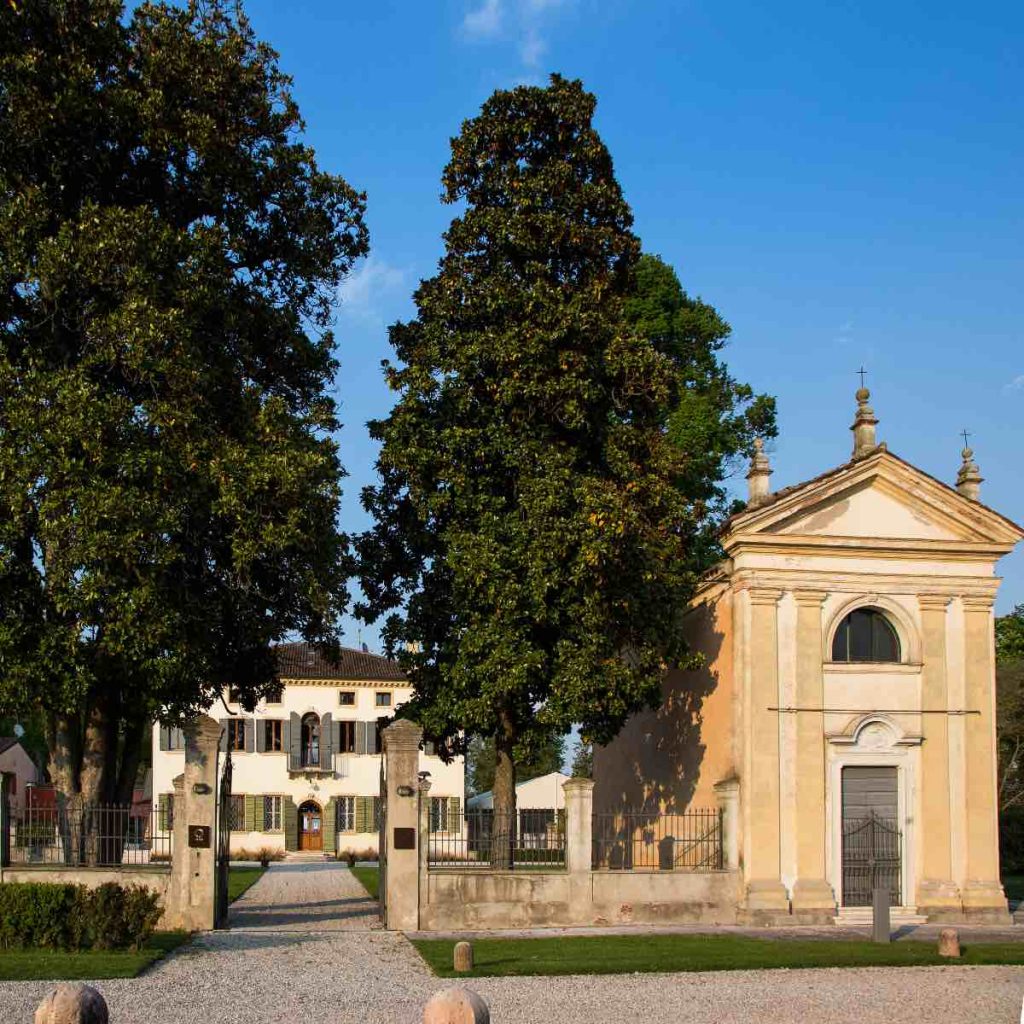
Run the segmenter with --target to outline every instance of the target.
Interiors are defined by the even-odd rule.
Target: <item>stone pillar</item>
[[[822,605],[827,595],[821,591],[804,590],[794,592],[797,610],[796,647],[796,706],[800,709],[796,715],[795,801],[796,805],[796,876],[792,896],[793,913],[827,923],[837,910],[834,893],[826,878],[825,748],[823,707],[824,703],[822,640]]]
[[[740,784],[739,779],[733,777],[714,784],[714,789],[717,806],[721,813],[722,827],[723,867],[731,871],[738,871],[740,864],[739,835],[739,816]]]
[[[1004,923],[1009,921],[1006,899],[1000,881],[998,838],[998,815],[996,771],[994,642],[991,598],[965,597],[963,601],[965,629],[966,708],[981,714],[967,714],[965,724],[966,764],[966,875],[962,893],[963,912],[969,919]]]
[[[385,760],[386,788],[385,833],[386,867],[383,893],[385,927],[391,930],[414,931],[419,929],[420,848],[429,842],[429,827],[421,830],[420,819],[419,750],[423,734],[421,729],[409,720],[399,719],[382,731]],[[422,798],[429,808],[429,786]]]
[[[218,749],[221,730],[220,724],[207,716],[200,716],[185,725],[185,771],[174,780],[174,809],[172,867],[165,921],[169,927],[188,930],[212,930],[215,925],[216,826]],[[189,826],[209,828],[209,847],[190,847],[189,842]]]
[[[570,873],[590,872],[592,867],[593,835],[593,792],[595,784],[592,779],[573,777],[562,784],[565,798],[566,857],[567,868]]]
[[[781,592],[773,589],[752,588],[749,592],[751,619],[750,635],[748,720],[745,731],[748,754],[749,774],[744,781],[750,834],[744,838],[746,892],[745,905],[746,917],[753,922],[789,913],[788,893],[781,880],[780,821],[779,712],[768,708],[779,707],[777,616],[777,607]]]
[[[916,900],[919,912],[937,918],[959,913],[960,906],[957,886],[952,879],[949,777],[950,750],[947,714],[922,714],[921,777],[921,815],[916,828],[920,864]],[[921,707],[927,711],[945,711],[949,710],[946,656],[946,618],[950,598],[945,595],[920,595],[923,664],[921,688]]]

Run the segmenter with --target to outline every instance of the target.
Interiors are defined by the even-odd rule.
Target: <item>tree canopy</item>
[[[565,756],[565,741],[562,735],[552,735],[545,741],[539,741],[528,755],[514,755],[517,784],[554,772],[562,772]],[[493,736],[485,737],[476,736],[469,741],[466,748],[466,773],[467,791],[474,794],[491,791],[494,785],[496,761],[496,750]]]
[[[397,401],[389,416],[370,425],[381,446],[378,484],[363,493],[375,526],[359,540],[366,616],[390,612],[383,637],[407,670],[416,694],[410,709],[435,736],[495,735],[497,748],[495,810],[514,807],[513,749],[527,753],[539,739],[579,722],[598,741],[613,736],[631,711],[657,701],[663,664],[682,654],[675,617],[695,583],[686,541],[693,533],[693,508],[676,484],[684,473],[683,458],[664,430],[665,410],[674,404],[679,379],[672,360],[624,322],[624,304],[632,288],[641,249],[607,149],[592,124],[595,100],[579,83],[552,76],[549,86],[496,91],[453,141],[442,181],[444,202],[465,204],[448,229],[438,273],[415,291],[416,319],[389,329],[397,361],[384,367]]]
[[[276,676],[270,643],[293,631],[316,643],[333,644],[351,567],[345,538],[336,529],[341,469],[331,432],[337,425],[330,389],[336,365],[329,317],[339,281],[367,246],[363,198],[341,178],[321,170],[302,136],[303,122],[274,52],[256,38],[238,6],[217,0],[142,4],[126,15],[122,4],[106,0],[0,5],[0,531],[0,711],[40,710],[47,724],[51,774],[61,791],[99,800],[125,799],[134,780],[140,742],[154,716],[177,717],[207,708],[228,681],[251,703]]]
[[[996,656],[997,737],[999,770],[999,810],[1024,809],[1024,605],[1017,605],[1009,615],[998,617],[995,622]]]

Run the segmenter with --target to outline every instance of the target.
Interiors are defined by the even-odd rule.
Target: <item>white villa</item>
[[[281,691],[246,713],[231,690],[223,695],[232,715],[221,718],[221,750],[231,750],[233,764],[231,849],[255,851],[262,849],[322,851],[327,854],[377,851],[380,813],[381,731],[413,693],[395,661],[363,651],[343,648],[338,661],[331,661],[307,643],[291,643],[278,647]],[[460,830],[465,776],[462,757],[447,765],[428,747],[420,756],[420,770],[429,773],[431,784],[431,822],[434,831]],[[169,827],[173,819],[173,780],[185,768],[182,730],[157,724],[153,731],[153,784],[160,827]]]

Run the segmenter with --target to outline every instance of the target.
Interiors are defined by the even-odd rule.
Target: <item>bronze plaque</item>
[[[211,827],[202,825],[188,825],[188,844],[190,848],[210,849],[211,845]]]
[[[394,830],[394,848],[397,850],[411,850],[415,849],[415,829],[411,827],[396,827]]]

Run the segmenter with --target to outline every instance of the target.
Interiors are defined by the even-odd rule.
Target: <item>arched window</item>
[[[320,718],[314,713],[308,713],[302,717],[301,726],[301,750],[303,767],[318,767],[320,760]]]
[[[883,613],[877,609],[868,607],[854,610],[843,619],[835,633],[832,649],[832,662],[900,662],[900,643],[895,630]]]

